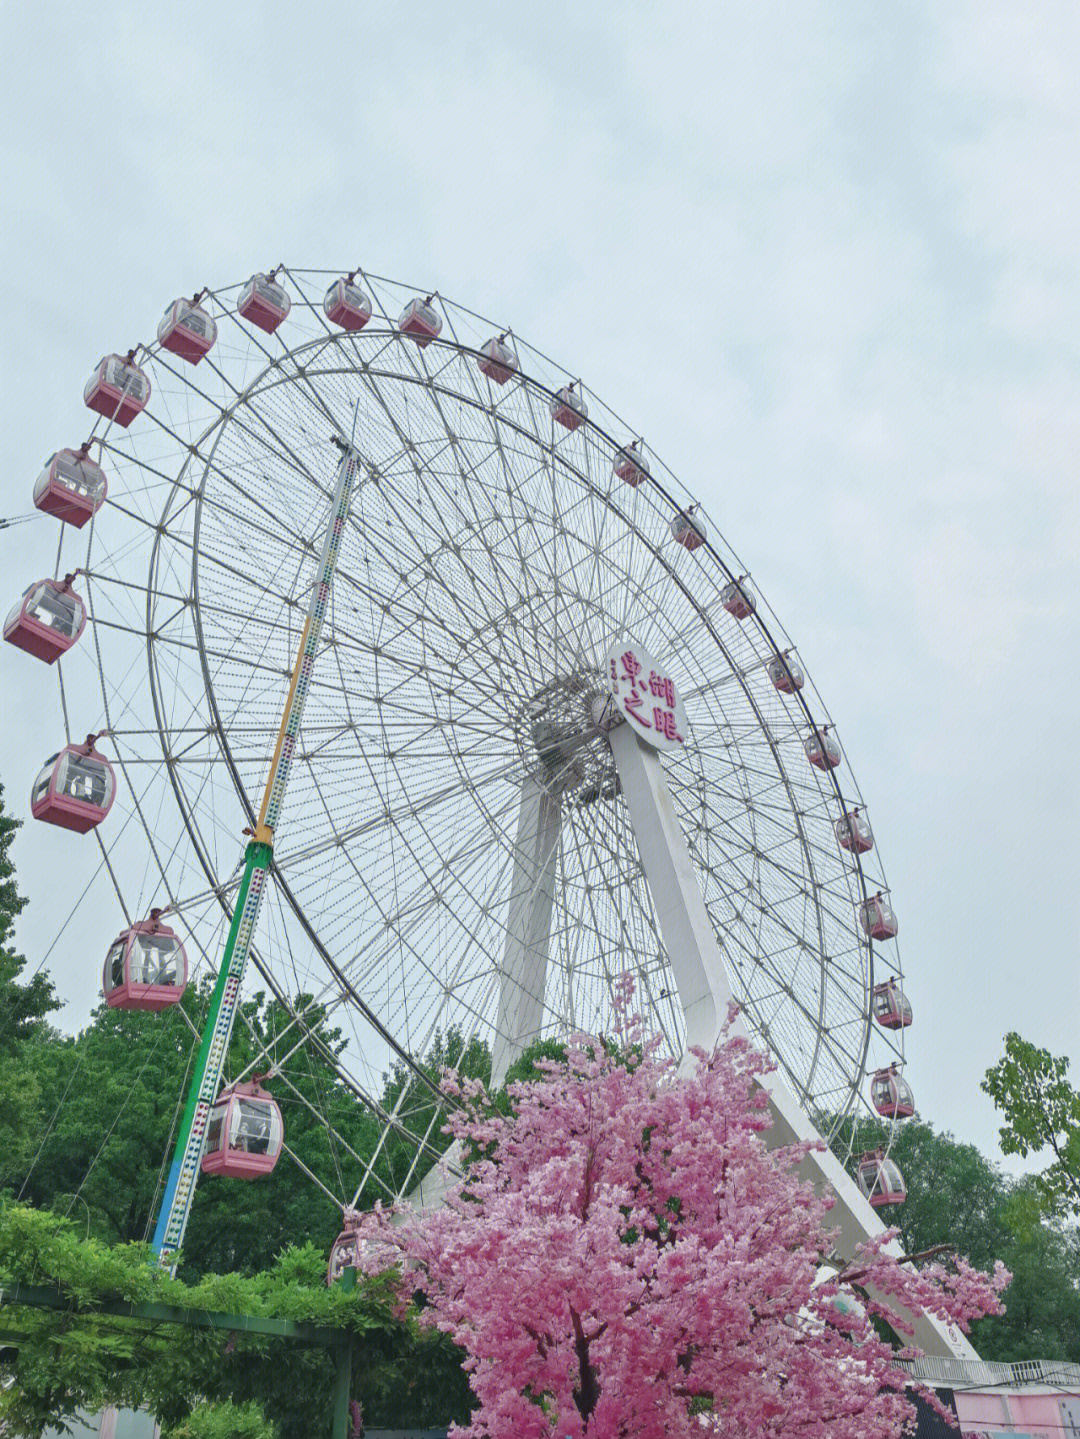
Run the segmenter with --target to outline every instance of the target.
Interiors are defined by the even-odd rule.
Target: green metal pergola
[[[352,1373],[352,1333],[277,1317],[265,1317],[191,1309],[159,1303],[133,1303],[121,1300],[102,1300],[84,1305],[54,1287],[13,1283],[0,1287],[0,1308],[17,1305],[85,1316],[119,1317],[148,1325],[172,1324],[287,1339],[303,1346],[324,1348],[335,1357],[332,1439],[349,1439],[349,1402]],[[17,1344],[23,1335],[0,1329],[0,1343]]]

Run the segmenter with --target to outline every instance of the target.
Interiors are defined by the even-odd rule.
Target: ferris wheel
[[[258,975],[294,1017],[263,1057],[266,1072],[312,1039],[307,1013],[331,1012],[349,1040],[336,1062],[341,1079],[410,1150],[391,1197],[409,1195],[430,1163],[439,1121],[380,1104],[378,1075],[392,1062],[412,1068],[448,1033],[488,1043],[496,1082],[534,1039],[610,1028],[618,976],[633,973],[638,1008],[674,1054],[716,1036],[717,1002],[704,1020],[693,987],[736,999],[746,1026],[774,1055],[785,1092],[818,1133],[857,1145],[860,1114],[902,1119],[914,1109],[902,1069],[910,1008],[903,994],[894,912],[865,807],[827,711],[792,641],[711,519],[644,442],[581,382],[508,330],[444,299],[371,274],[280,267],[169,305],[151,342],[103,358],[83,394],[98,418],[88,440],[51,455],[34,490],[37,506],[62,522],[55,576],[32,583],[5,623],[4,638],[60,668],[65,738],[34,783],[33,814],[70,829],[94,831],[124,914],[120,939],[101,936],[109,1003],[165,1008],[200,962],[212,973],[246,899],[242,833],[261,833],[260,797],[285,745],[292,773],[266,864],[263,918],[250,943]],[[255,1124],[245,1174],[265,1172],[281,1139],[267,1094],[250,1073],[234,1077],[214,1115],[217,1136]],[[858,1161],[859,1186],[876,1209],[903,1198],[903,1181],[880,1149]],[[281,715],[295,700],[299,678],[304,720],[288,736]],[[368,1163],[342,1207],[361,1205],[374,1172]],[[319,589],[332,533],[333,588]]]

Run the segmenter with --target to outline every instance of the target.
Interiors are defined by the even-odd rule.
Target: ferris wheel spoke
[[[470,626],[475,629],[478,617],[487,622],[492,613],[504,613],[510,608],[511,602],[504,591],[500,594],[491,589],[484,590],[479,578],[471,569],[466,568],[463,578],[467,578],[476,600],[477,612],[471,613],[463,607],[461,593],[453,586],[449,586],[432,566],[428,574],[441,588],[445,596],[455,607]],[[455,544],[449,531],[443,530],[443,543],[451,548]],[[401,494],[401,508],[407,516],[409,501]],[[473,521],[479,525],[478,514]],[[440,487],[444,499],[445,490]],[[432,507],[438,512],[438,505]]]
[[[255,498],[249,489],[244,489],[230,473],[215,460],[216,444],[209,455],[203,455],[196,445],[188,444],[167,424],[154,414],[152,417],[161,429],[203,463],[207,475],[212,474],[244,499],[247,505],[263,512],[267,521],[267,534],[275,534],[273,526],[277,517],[272,509]],[[290,451],[285,456],[267,445],[276,458],[283,462],[290,462],[295,472],[319,488],[314,476],[299,457]],[[226,512],[233,519],[251,525],[255,523],[251,516],[229,508],[222,501],[212,498],[210,504]],[[238,425],[248,433],[250,437],[266,445],[266,441],[251,427],[244,426],[242,421],[237,421]],[[205,483],[201,492],[196,492],[188,486],[192,494],[198,493],[201,502],[205,504]],[[323,493],[324,502],[329,500],[329,491]],[[254,414],[258,413],[252,409],[250,401],[245,401]]]
[[[447,441],[452,449],[457,470],[466,482],[463,489],[472,512],[472,521],[479,531],[480,523],[480,513],[476,506],[474,486],[468,482],[475,478],[476,465],[471,465],[463,457],[453,429],[448,420],[439,393],[433,390],[433,403],[447,437]],[[509,609],[512,603],[503,583],[502,568],[495,566],[495,572],[499,585],[499,603],[503,610]]]
[[[482,605],[478,611],[471,611],[463,606],[461,594],[441,577],[432,567],[426,571],[426,584],[434,583],[443,597],[461,616],[476,637],[487,627],[490,610],[486,604]],[[430,624],[432,620],[425,607],[406,612],[410,626]],[[452,628],[444,621],[434,620],[436,628],[445,629],[448,635],[454,634]],[[400,639],[402,632],[399,628],[396,639]],[[478,619],[483,619],[483,625],[477,625]]]
[[[301,866],[335,849],[345,849],[355,840],[368,838],[384,827],[392,823],[392,817],[386,809],[381,809],[378,813],[344,829],[336,831],[326,838],[275,858],[275,868],[286,872],[295,871]],[[460,779],[421,800],[410,803],[409,815],[416,820],[428,810],[439,808],[451,801],[458,801],[464,792]],[[516,759],[496,768],[478,781],[478,786],[504,779],[513,774],[517,763]]]
[[[471,862],[492,853],[492,838],[498,838],[501,820],[510,821],[516,809],[517,796],[509,786],[500,803],[477,818],[474,827],[463,834],[460,823],[449,817],[447,835],[420,828],[425,837],[436,842],[434,847],[446,853],[429,872],[427,865],[419,864],[416,871],[423,877],[405,903],[422,907],[443,902],[437,894],[434,899],[429,892],[445,880],[454,879],[466,898],[476,904],[478,896],[469,895],[466,883]],[[500,857],[494,883],[501,884],[511,851],[508,844],[494,850]],[[391,818],[398,835],[415,860],[409,833],[404,830],[403,821]],[[382,917],[393,925],[399,916],[407,912],[400,901],[395,898],[395,909]],[[493,898],[489,895],[486,903],[480,907],[482,913],[490,913],[498,898],[497,893]]]
[[[773,962],[763,958],[757,946],[743,946],[740,925],[733,925],[724,932],[730,943],[742,951],[748,974],[759,972],[767,976],[774,988],[760,993],[744,990],[745,1002],[752,1014],[757,1016],[757,1026],[767,1040],[774,1026],[775,1016],[781,1008],[787,1009],[794,1008],[801,1016],[805,1024],[812,1024],[814,1032],[818,1025],[818,1011],[804,1003],[795,990],[790,978],[779,970]],[[857,1062],[857,1056],[837,1042],[836,1035],[830,1031],[830,1035],[825,1037],[829,1051],[843,1055],[845,1064]],[[763,1006],[771,999],[777,1002],[771,1020],[763,1015]],[[805,1081],[789,1069],[789,1074],[798,1087],[805,1090]]]
[[[311,409],[321,423],[325,423],[333,434],[344,439],[352,433],[351,420],[334,414],[324,398],[311,384],[305,367],[296,366],[295,361],[290,372],[282,365],[272,385],[258,391],[252,390],[245,392],[241,402],[266,430],[304,476],[319,488],[318,482],[293,445],[288,443],[255,402],[265,400],[271,389],[287,386],[290,399],[299,396]],[[363,442],[357,447],[363,453]],[[316,442],[312,438],[308,441],[314,446]]]
[[[401,900],[398,886],[393,887],[396,897],[395,906],[389,913],[379,900],[378,895],[373,891],[369,872],[354,859],[347,846],[343,852],[379,912],[385,932],[398,932],[403,918],[409,914],[411,908],[430,914],[433,901],[429,892],[429,880],[426,876],[413,892],[412,897]],[[455,875],[460,876],[468,862],[476,855],[484,852],[489,839],[488,828],[480,824],[477,829],[451,849],[435,874],[435,881]],[[401,823],[388,815],[386,822],[393,824],[407,847],[411,844],[408,835],[402,833]],[[510,810],[509,800],[504,808]]]
[[[470,1034],[485,1022],[492,998],[496,968],[493,955],[485,959],[485,946],[477,944],[475,950],[464,950],[451,970],[442,977],[430,1021],[429,1033],[438,1028],[452,1005],[454,1014],[468,1013],[470,1017]],[[426,909],[413,917],[407,927],[410,932],[431,912]],[[461,990],[472,991],[480,988],[476,1000],[463,999]],[[494,882],[497,886],[507,866],[501,865]],[[480,964],[476,974],[466,973],[470,964]],[[493,931],[492,944],[499,936]]]
[[[588,912],[592,922],[591,929],[594,936],[605,936],[608,929],[598,912],[594,897],[594,883],[599,882],[601,873],[589,862],[593,857],[582,840],[582,824],[573,822],[580,817],[575,815],[563,830],[564,846],[560,854],[563,886],[569,891],[574,880],[574,888],[583,887]],[[569,927],[571,937],[567,953],[566,984],[571,985],[575,976],[583,969],[582,951],[586,926],[572,923]],[[614,998],[614,978],[606,944],[601,944],[598,953],[589,957],[588,962],[598,964],[606,982],[608,997]],[[572,874],[567,874],[571,852],[574,863]]]
[[[468,377],[471,389],[490,432],[501,475],[506,488],[506,498],[511,504],[516,490],[530,478],[517,478],[510,460],[508,449],[504,441],[504,431],[490,403],[485,403],[477,377],[478,371],[471,365],[465,365],[464,369]],[[521,573],[525,573],[526,568],[520,544],[520,527],[512,513],[508,518],[501,521],[501,531],[511,546]],[[475,463],[463,469],[463,476],[471,480],[481,474],[479,458]],[[535,616],[532,612],[532,590],[526,587],[524,596],[534,622],[534,632],[536,632]]]
[[[277,1059],[273,1048],[260,1041],[249,1024],[249,1030],[258,1050],[257,1055],[233,1082],[239,1082],[258,1068],[261,1063],[268,1062],[292,1093],[323,1125],[328,1136],[363,1169],[367,1162],[327,1119],[324,1113],[305,1096],[280,1066],[296,1053],[306,1052],[311,1039],[310,1033],[282,1060]],[[339,1078],[347,1080],[357,1098],[391,1131],[397,1132],[404,1138],[415,1143],[417,1137],[401,1125],[393,1114],[388,1112],[338,1065],[335,1059],[330,1059],[331,1065]],[[377,1175],[373,1175],[374,1180],[392,1201],[397,1198],[397,1192]],[[329,1051],[320,1056],[325,1060]],[[427,1143],[424,1137],[420,1145]]]
[[[124,493],[131,498],[165,488],[181,491],[189,498],[196,498],[196,489],[181,476],[186,470],[187,460],[183,462],[181,473],[174,475],[145,458],[140,460],[137,469],[139,484],[131,484],[131,455],[123,445],[104,438],[101,442],[101,455],[109,457],[110,461],[123,468],[128,481]],[[153,520],[128,510],[130,516],[150,525]],[[106,504],[116,504],[115,498],[106,497]]]
[[[792,848],[792,836],[781,831],[780,838],[767,845],[754,836],[746,835],[742,822],[746,811],[726,813],[715,805],[715,793],[710,789],[702,793],[700,802],[704,817],[713,820],[720,834],[730,836],[731,844],[740,844],[743,848],[726,848],[725,861],[737,864],[743,857],[750,857],[796,883],[801,883],[805,879],[804,871],[785,861],[782,856]],[[830,861],[835,857],[831,848],[826,848],[808,836],[807,848],[819,854],[823,860]],[[676,790],[676,803],[689,810],[695,801],[691,795]],[[832,885],[841,885],[846,877],[841,871],[836,878],[821,884],[822,893],[829,892]],[[712,833],[708,826],[700,823],[695,827]],[[839,893],[846,898],[847,892],[846,883]]]

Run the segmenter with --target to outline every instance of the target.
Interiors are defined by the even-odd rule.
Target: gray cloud
[[[995,1122],[976,1085],[1010,1026],[1079,1060],[1080,967],[1072,911],[1078,871],[1075,699],[1078,435],[1080,20],[1072,4],[924,4],[873,12],[853,3],[547,7],[401,5],[362,13],[344,5],[39,8],[4,14],[11,71],[2,98],[9,222],[0,238],[7,316],[2,337],[6,513],[23,512],[43,454],[85,433],[80,386],[97,355],[148,335],[169,298],[277,262],[356,265],[434,287],[508,324],[586,379],[671,463],[752,568],[835,713],[889,865],[917,1014],[909,1070],[923,1113],[992,1148]],[[3,657],[4,782],[14,810],[59,725],[53,676],[11,654]],[[17,849],[23,885],[33,898],[21,942],[35,956],[55,937],[58,891],[87,882],[97,856],[28,824]],[[116,911],[99,883],[52,956],[72,1025],[87,1012]],[[3,536],[8,590],[52,569],[55,533],[37,522]]]

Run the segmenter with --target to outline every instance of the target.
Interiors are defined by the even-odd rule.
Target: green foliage
[[[1024,1156],[1051,1151],[1055,1159],[1034,1180],[1034,1187],[1048,1216],[1080,1216],[1080,1094],[1067,1080],[1068,1057],[1055,1057],[1012,1032],[1005,1036],[1005,1055],[987,1074],[981,1086],[1007,1121],[999,1132],[1003,1153]]]
[[[22,1191],[29,1202],[77,1217],[90,1233],[111,1242],[141,1240],[149,1235],[174,1125],[185,1088],[194,1037],[178,1009],[158,1014],[119,1011],[101,1004],[85,1030],[73,1039],[50,1032],[25,1045],[19,1071],[42,1114],[56,1117],[30,1170],[45,1125],[29,1122],[25,1132],[35,1143],[6,1151],[0,1161],[0,1186]],[[319,1197],[302,1171],[286,1154],[271,1177],[242,1185],[212,1180],[199,1186],[188,1231],[183,1274],[190,1280],[209,1272],[240,1269],[251,1274],[267,1266],[286,1244],[310,1241],[326,1253],[340,1226],[340,1211]],[[340,1083],[330,1061],[344,1044],[317,1006],[306,1013],[313,1039],[282,1064],[283,1082],[272,1083],[282,1108],[289,1147],[332,1193],[352,1194],[361,1174],[361,1162],[376,1151],[382,1123]],[[436,1097],[403,1066],[387,1078],[381,1101],[413,1135],[425,1136],[436,1155],[449,1144],[436,1117]],[[230,1049],[229,1073],[240,1073],[258,1058],[255,1036],[273,1052],[275,1036],[289,1028],[281,1050],[293,1047],[296,1031],[282,1005],[258,996],[246,1003]],[[408,1173],[416,1149],[408,1140],[392,1133],[376,1159],[369,1199],[395,1192]],[[487,1048],[476,1041],[466,1048],[458,1034],[440,1037],[423,1066],[434,1080],[444,1064],[461,1060],[463,1073],[486,1075],[491,1067]],[[181,1005],[197,1028],[208,1004],[209,982],[186,993]],[[433,1156],[420,1162],[413,1179],[419,1179],[434,1160]],[[345,1142],[332,1139],[322,1115]]]
[[[148,1407],[175,1434],[218,1435],[224,1405],[237,1405],[263,1425],[249,1432],[289,1439],[322,1439],[329,1434],[334,1358],[326,1349],[287,1339],[123,1318],[4,1305],[4,1331],[19,1336],[0,1360],[0,1424],[10,1436],[38,1436],[46,1425],[70,1420],[78,1410],[95,1410],[107,1404]],[[52,1286],[84,1309],[107,1298],[168,1304],[186,1309],[291,1319],[340,1332],[352,1345],[354,1396],[369,1416],[387,1415],[390,1422],[429,1423],[445,1420],[449,1409],[464,1419],[469,1409],[467,1386],[455,1350],[441,1337],[422,1333],[412,1317],[395,1318],[392,1288],[388,1278],[362,1278],[353,1290],[325,1286],[325,1256],[311,1245],[290,1247],[259,1275],[215,1274],[191,1286],[158,1270],[145,1244],[110,1245],[81,1235],[71,1222],[11,1201],[0,1203],[0,1281]]]
[[[192,1039],[178,1012],[157,1015],[116,1011],[102,1005],[85,1031],[76,1038],[54,1034],[42,1037],[24,1049],[24,1068],[38,1088],[46,1121],[30,1166],[14,1165],[1,1179],[36,1205],[75,1213],[88,1231],[106,1240],[142,1240],[146,1231],[173,1112]],[[197,1015],[199,995],[190,995],[183,1003]]]
[[[1046,1219],[1041,1211],[1041,1201],[1028,1181],[1013,1189],[1005,1207],[1004,1221],[1011,1236],[1002,1256],[1015,1277],[1005,1296],[1007,1311],[1001,1318],[982,1321],[974,1330],[974,1341],[984,1357],[1015,1360],[1040,1358],[1080,1362],[1080,1234],[1075,1227]],[[992,1335],[983,1342],[983,1326],[992,1326]]]
[[[50,979],[39,973],[20,983],[26,962],[10,946],[15,923],[26,902],[17,891],[10,848],[19,824],[4,812],[0,786],[0,1185],[4,1170],[29,1163],[37,1137],[40,1133],[43,1105],[40,1087],[25,1061],[24,1050],[45,1028],[45,1017],[59,1007]]]
[[[398,1119],[410,1133],[426,1141],[426,1151],[417,1158],[410,1183],[412,1188],[424,1178],[451,1143],[450,1137],[442,1133],[441,1108],[430,1088],[408,1067],[398,1062],[386,1078],[381,1101],[386,1112],[396,1113]],[[491,1071],[491,1055],[485,1043],[474,1037],[467,1044],[458,1028],[451,1028],[445,1035],[437,1031],[430,1051],[419,1066],[431,1085],[439,1085],[444,1068],[456,1067],[462,1078],[478,1079],[487,1084]],[[392,1130],[385,1141],[376,1172],[391,1187],[409,1172],[416,1152],[413,1143]]]
[[[6,814],[3,803],[3,788],[0,784],[0,947],[6,946],[11,936],[15,919],[27,902],[18,893],[14,877],[14,866],[10,856],[10,847],[20,823]]]
[[[17,982],[25,967],[25,960],[8,949],[0,947],[0,1054],[11,1054],[33,1037],[42,1025],[46,1015],[60,1007],[52,983],[45,975],[37,974],[24,983]],[[0,932],[6,928],[11,920],[0,897]],[[8,821],[0,814],[0,831]],[[10,885],[0,885],[0,896]],[[4,848],[0,837],[0,854]]]
[[[98,1008],[81,1034],[65,1037],[45,1022],[58,1003],[47,975],[20,984],[24,961],[6,947],[22,905],[8,851],[17,826],[0,808],[0,1279],[55,1285],[83,1305],[109,1298],[290,1318],[354,1333],[354,1393],[372,1424],[425,1426],[468,1417],[472,1402],[459,1351],[443,1336],[392,1315],[384,1283],[366,1280],[350,1294],[325,1288],[326,1254],[341,1224],[338,1207],[319,1197],[309,1178],[285,1155],[271,1177],[251,1183],[204,1182],[197,1193],[178,1280],[172,1282],[151,1264],[147,1245],[195,1043],[207,1009],[211,982],[190,987],[179,1008],[158,1015]],[[330,1394],[334,1361],[325,1351],[289,1341],[162,1325],[151,1333],[127,1320],[4,1307],[4,1325],[23,1336],[0,1362],[0,1431],[37,1436],[46,1425],[107,1403],[150,1407],[173,1434],[203,1439],[220,1434],[316,1439],[326,1431],[320,1398]],[[333,1062],[345,1043],[320,1008],[299,997],[310,1039],[292,1055],[298,1031],[285,1007],[255,995],[236,1028],[226,1072],[244,1071],[281,1036],[281,1082],[272,1083],[282,1107],[290,1147],[332,1192],[349,1196],[377,1146],[383,1125],[338,1079]],[[434,1150],[415,1170],[417,1180],[450,1142],[441,1132],[437,1099],[412,1071],[401,1066],[385,1077],[381,1105]],[[438,1038],[421,1066],[432,1082],[451,1063],[468,1076],[489,1077],[491,1057],[483,1044],[452,1031]],[[413,1164],[415,1146],[393,1133],[375,1160],[369,1198],[399,1190]],[[26,1205],[10,1202],[21,1189]],[[325,1119],[343,1139],[331,1139]]]
[[[539,1081],[544,1077],[544,1072],[539,1066],[539,1061],[553,1061],[565,1065],[567,1058],[567,1047],[565,1043],[552,1039],[542,1039],[527,1048],[508,1068],[504,1082],[504,1086],[517,1082],[532,1083]]]
[[[0,785],[0,1054],[11,1054],[40,1028],[45,1016],[60,1007],[52,983],[46,975],[36,974],[26,983],[16,983],[26,962],[9,948],[16,918],[25,906],[25,898],[18,894],[10,848],[20,823],[6,814],[3,804],[3,787]]]
[[[182,1423],[162,1429],[162,1439],[277,1439],[278,1428],[265,1418],[257,1403],[238,1405],[226,1402],[219,1404],[198,1404]]]
[[[899,1126],[891,1152],[905,1178],[908,1194],[905,1203],[891,1211],[886,1220],[900,1229],[900,1243],[913,1255],[943,1243],[986,1269],[999,1257],[1013,1273],[1013,1281],[1005,1295],[1006,1314],[979,1320],[973,1327],[972,1341],[983,1358],[1006,1360],[1038,1358],[1080,1361],[1080,1233],[1045,1218],[1030,1184],[1013,1182],[976,1149],[915,1119]],[[858,1149],[872,1149],[888,1142],[884,1126],[860,1122]],[[846,1149],[848,1130],[835,1141],[838,1154]]]

